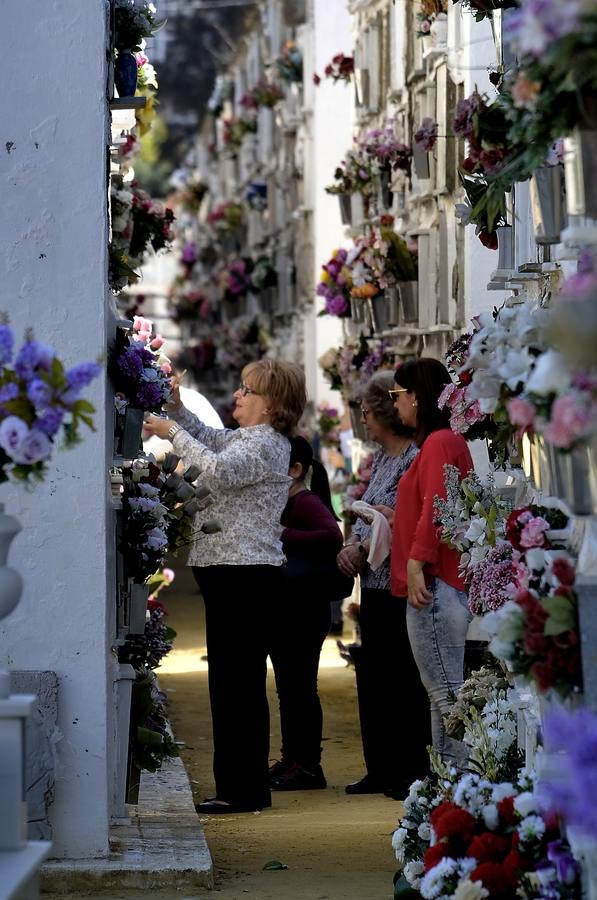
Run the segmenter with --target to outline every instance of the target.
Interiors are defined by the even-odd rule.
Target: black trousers
[[[318,672],[321,649],[330,626],[330,605],[327,593],[322,596],[317,581],[306,578],[287,578],[280,600],[271,639],[270,655],[274,671],[279,702],[282,740],[281,755],[284,760],[295,762],[308,770],[320,764],[323,720],[322,710],[317,688]]]
[[[282,576],[280,568],[271,566],[221,566],[192,567],[205,602],[208,663],[208,680],[212,720],[214,751],[213,767],[217,798],[236,804],[259,807],[271,805],[268,765],[269,753],[269,712],[266,690],[266,665],[270,635],[281,593]]]
[[[429,760],[426,748],[431,742],[429,698],[421,682],[409,642],[406,625],[406,602],[391,595],[389,591],[362,588],[360,613],[361,647],[355,658],[359,712],[364,756],[368,775],[373,781],[401,797],[414,779],[423,778],[429,773]]]

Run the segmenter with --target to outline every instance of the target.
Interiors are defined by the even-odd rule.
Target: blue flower
[[[20,349],[15,360],[14,368],[18,376],[26,380],[30,379],[37,369],[49,370],[52,362],[55,356],[54,350],[50,347],[32,339],[33,340],[26,340]]]
[[[8,402],[16,398],[19,393],[19,389],[17,384],[13,382],[9,382],[9,383],[0,388],[0,405]]]
[[[68,386],[71,391],[79,392],[91,382],[95,378],[101,373],[102,367],[98,363],[92,362],[85,362],[74,366],[66,372],[66,378]]]
[[[50,437],[53,437],[58,431],[62,423],[64,416],[64,411],[56,408],[49,408],[44,411],[43,415],[37,418],[35,422],[35,427]]]
[[[52,392],[50,386],[43,380],[36,378],[31,381],[27,388],[27,397],[36,408],[40,409],[44,409],[50,405],[52,396]]]
[[[0,365],[5,365],[11,361],[13,352],[14,342],[14,336],[12,330],[8,324],[0,324]]]

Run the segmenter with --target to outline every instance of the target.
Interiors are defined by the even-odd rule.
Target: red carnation
[[[544,654],[547,649],[547,640],[543,635],[539,634],[529,633],[524,637],[524,648],[527,653],[532,655],[537,654]]]
[[[503,867],[508,878],[512,881],[517,881],[521,873],[528,869],[528,864],[524,856],[514,849],[512,849],[507,855],[503,862]]]
[[[456,809],[446,811],[433,826],[436,834],[439,839],[444,838],[457,837],[465,841],[470,839],[473,835],[476,822],[475,818],[467,811],[457,807]]]
[[[503,895],[516,884],[517,878],[513,876],[503,864],[494,862],[485,862],[478,865],[469,876],[471,881],[481,881],[484,886],[492,897]]]
[[[425,853],[423,861],[426,872],[433,868],[445,857],[451,856],[448,844],[444,842],[440,842],[428,848],[428,849]]]
[[[511,839],[509,836],[494,834],[490,832],[486,832],[482,834],[474,837],[469,846],[467,852],[467,856],[475,858],[479,863],[486,862],[501,862],[510,850],[511,846]]]
[[[564,557],[557,557],[552,564],[552,571],[555,576],[562,585],[571,587],[574,583],[575,579],[575,571],[573,566]]]
[[[530,670],[540,692],[547,692],[554,684],[554,673],[550,665],[542,662],[537,662],[532,665],[531,670]]]
[[[498,802],[497,809],[500,816],[507,825],[513,824],[515,822],[517,815],[514,806],[514,796],[509,796]]]
[[[447,812],[453,810],[457,810],[461,808],[456,805],[448,801],[445,801],[435,808],[432,812],[430,816],[430,823],[435,830],[437,823],[442,816]]]

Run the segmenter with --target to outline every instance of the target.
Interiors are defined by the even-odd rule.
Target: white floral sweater
[[[211,535],[200,534],[189,551],[188,564],[200,567],[214,565],[281,565],[286,561],[282,550],[280,518],[288,498],[290,445],[288,439],[268,425],[256,425],[236,429],[215,429],[205,425],[183,406],[170,416],[184,429],[176,434],[172,442],[175,453],[180,456],[186,466],[197,465],[201,471],[200,482],[212,491],[216,502],[194,518],[196,531],[207,519],[217,519],[223,531]]]

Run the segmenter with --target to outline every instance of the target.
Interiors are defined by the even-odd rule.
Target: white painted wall
[[[18,334],[32,324],[37,338],[54,346],[67,365],[105,355],[109,314],[106,301],[106,72],[104,0],[3,0],[0,63],[0,197],[0,309],[6,309]],[[97,409],[97,431],[74,450],[57,453],[46,482],[30,493],[3,485],[0,498],[20,520],[24,529],[14,542],[10,562],[24,576],[25,588],[19,607],[0,626],[0,660],[11,668],[55,670],[60,682],[59,706],[58,781],[52,815],[55,857],[82,857],[106,855],[108,831],[108,694],[112,689],[112,662],[109,652],[113,622],[113,573],[106,564],[108,505],[107,467],[112,440],[112,412],[106,401],[105,379],[97,380],[89,394]]]
[[[325,193],[324,187],[333,181],[333,172],[352,142],[353,86],[323,78],[318,88],[312,84],[312,75],[314,71],[323,77],[323,69],[338,52],[351,53],[353,48],[350,17],[346,0],[313,0],[313,17],[311,21],[310,52],[305,61],[305,105],[312,109],[310,143],[307,159],[312,168],[312,176],[305,172],[306,189],[313,191],[307,203],[314,210],[315,286],[319,278],[320,268],[329,258],[333,250],[340,245],[350,246],[350,240],[344,237],[344,228],[341,224],[337,197]],[[310,310],[305,317],[305,365],[309,395],[316,404],[326,399],[338,404],[338,393],[331,392],[316,361],[328,348],[342,344],[341,320],[328,316],[316,318],[316,311],[322,308],[318,299],[317,310]]]

